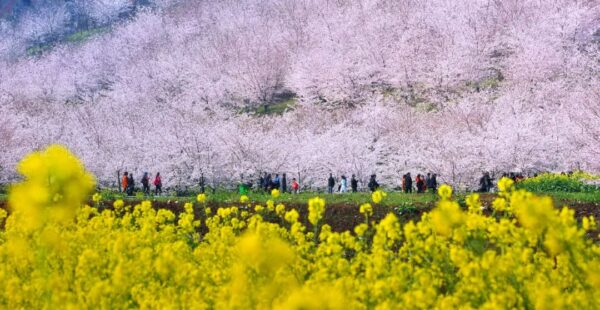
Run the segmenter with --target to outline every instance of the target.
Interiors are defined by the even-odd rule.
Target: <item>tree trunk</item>
[[[117,181],[119,192],[122,192],[121,184],[120,179],[120,170],[117,170]]]

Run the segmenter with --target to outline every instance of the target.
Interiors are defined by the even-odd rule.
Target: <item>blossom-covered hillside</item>
[[[468,185],[483,171],[600,169],[600,7],[596,1],[451,1],[389,0],[336,1],[295,0],[187,1],[85,1],[85,22],[72,19],[70,8],[80,2],[64,0],[0,22],[0,180],[15,178],[15,161],[28,151],[52,143],[63,143],[75,151],[105,185],[112,182],[118,170],[162,172],[167,184],[192,182],[202,174],[212,183],[221,184],[263,171],[284,172],[302,179],[303,185],[322,186],[328,173],[356,174],[364,180],[376,172],[386,184],[397,185],[403,173],[436,171],[444,182]],[[61,34],[54,40],[46,39],[56,33]]]

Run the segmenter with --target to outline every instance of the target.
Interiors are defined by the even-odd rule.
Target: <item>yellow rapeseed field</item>
[[[478,196],[474,194],[465,199],[469,208],[465,211],[453,199],[450,186],[441,186],[438,206],[419,221],[402,225],[392,213],[378,223],[370,222],[369,217],[377,206],[365,203],[359,207],[366,220],[352,231],[334,232],[322,221],[327,202],[317,196],[308,202],[308,228],[299,222],[299,213],[277,202],[277,191],[266,206],[220,208],[214,215],[205,205],[206,195],[198,196],[194,204],[188,203],[181,214],[154,209],[149,201],[131,206],[120,200],[114,203],[114,209],[100,211],[84,203],[93,191],[94,179],[75,156],[61,146],[52,146],[23,158],[18,168],[24,180],[10,189],[10,213],[0,212],[0,221],[5,227],[0,233],[0,307],[8,309],[116,309],[120,308],[255,309],[433,309],[475,308],[600,309],[600,247],[584,237],[586,230],[596,230],[594,218],[585,218],[579,226],[570,209],[556,210],[550,199],[515,189],[509,179],[500,180],[501,191],[493,204],[494,216],[483,216]],[[372,195],[375,204],[386,197],[382,191]],[[198,228],[203,224],[208,227],[208,233],[200,234]],[[267,216],[280,220],[266,222]]]

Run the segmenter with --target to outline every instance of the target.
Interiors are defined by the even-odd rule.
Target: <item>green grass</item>
[[[546,195],[553,197],[557,204],[569,204],[569,202],[586,203],[600,203],[600,191],[594,191],[592,192],[554,192],[542,193]]]
[[[340,204],[357,205],[371,201],[371,193],[363,192],[357,193],[333,194],[329,194],[313,192],[305,192],[297,194],[283,193],[274,201],[289,204],[306,204],[309,199],[318,196],[325,199],[326,203],[331,204]],[[437,201],[437,196],[431,193],[419,194],[406,194],[398,192],[392,192],[382,201],[381,205],[390,206],[396,206],[408,204],[425,204]],[[208,202],[221,203],[219,204],[238,203],[240,196],[237,192],[227,191],[218,191],[214,193],[208,192],[207,197]],[[269,199],[273,199],[271,196],[261,192],[251,192],[247,195],[251,203],[256,204],[265,204]],[[150,196],[149,199],[159,201],[195,201],[195,196],[175,197],[177,196]],[[116,192],[112,193],[103,192],[103,198],[111,200],[115,199],[134,200],[140,200],[139,196],[128,197]]]
[[[97,28],[86,30],[79,31],[74,33],[70,35],[66,38],[66,41],[71,42],[81,42],[95,35],[103,33],[107,31],[107,28],[103,27],[99,28]]]
[[[41,54],[48,50],[52,49],[53,45],[51,44],[42,44],[38,45],[35,45],[31,47],[27,48],[26,53],[29,56],[36,56]]]
[[[304,192],[297,194],[286,193],[281,195],[274,201],[286,204],[306,204],[309,199],[318,196],[325,199],[327,204],[351,205],[359,205],[366,202],[371,202],[371,194],[366,192],[338,194],[330,194],[315,192]],[[406,194],[399,192],[388,192],[387,195],[380,205],[393,207],[411,205],[430,205],[436,202],[438,199],[437,195],[430,193],[419,194],[415,193],[411,194]],[[600,191],[578,193],[556,192],[536,193],[540,195],[548,195],[554,199],[557,207],[563,205],[568,205],[574,203],[600,203]],[[196,195],[191,195],[180,197],[171,195],[159,196],[151,196],[145,197],[140,193],[136,196],[129,197],[114,191],[102,191],[103,200],[109,200],[122,199],[126,201],[138,201],[144,199],[148,199],[156,201],[175,201],[182,202],[195,201]],[[210,192],[207,193],[207,201],[212,203],[225,204],[234,204],[239,202],[240,195],[236,192],[231,191],[219,190],[214,193]],[[264,204],[273,197],[264,193],[258,192],[250,192],[248,195],[252,204]],[[467,194],[460,193],[453,196],[456,201],[462,202]],[[9,197],[5,194],[0,194],[0,201],[6,201]]]
[[[241,109],[240,113],[245,113],[252,114],[257,116],[280,115],[293,108],[296,104],[296,98],[292,98],[279,102],[273,103],[268,105],[267,111],[266,112],[263,105],[252,108],[245,108]]]
[[[38,44],[31,46],[26,49],[26,54],[29,56],[37,56],[42,54],[47,51],[51,50],[56,45],[64,42],[77,43],[82,42],[94,36],[108,31],[109,28],[105,27],[96,28],[87,30],[78,31],[69,35],[65,38],[61,38],[55,42],[46,43],[42,44]]]

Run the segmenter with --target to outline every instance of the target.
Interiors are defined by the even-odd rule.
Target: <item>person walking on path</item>
[[[284,173],[282,174],[281,185],[281,191],[282,193],[286,193],[287,189],[287,184],[286,173]]]
[[[276,174],[274,179],[273,180],[273,184],[272,189],[278,189],[278,190],[280,189],[281,181],[279,175],[280,174]]]
[[[410,172],[405,175],[405,193],[412,193],[412,178]]]
[[[257,191],[261,191],[264,187],[264,178],[259,172],[259,177],[257,183]]]
[[[124,172],[121,183],[122,187],[122,192],[125,193],[127,192],[128,188],[128,172]]]
[[[271,174],[266,174],[265,181],[265,185],[264,183],[265,188],[265,192],[268,194],[270,193],[273,185],[272,177]]]
[[[200,179],[199,181],[200,193],[205,193],[205,179],[203,173],[201,173]],[[162,184],[161,185],[162,187]]]
[[[435,191],[434,190],[433,188],[436,186],[433,184],[433,176],[432,176],[430,171],[429,173],[428,171],[427,176],[425,179],[425,186],[427,186],[427,190],[431,192],[431,191]]]
[[[299,190],[299,184],[296,179],[297,178],[293,178],[292,181],[291,185],[292,193],[297,194],[298,194]]]
[[[380,186],[378,182],[376,180],[376,175],[374,174],[372,175],[371,176],[368,184],[368,188],[369,188],[371,192],[375,192]]]
[[[347,191],[347,180],[345,176],[343,175],[341,176],[340,193],[346,193]]]
[[[133,173],[130,173],[128,179],[128,186],[127,195],[132,196],[135,190],[135,184],[133,176]]]
[[[434,173],[432,176],[431,184],[432,185],[427,187],[431,189],[432,189],[433,193],[436,193],[437,191],[437,185],[438,187],[437,178],[437,174]]]
[[[143,191],[145,195],[149,195],[150,193],[150,189],[148,172],[145,172],[142,179],[141,178],[141,182],[143,186]]]
[[[248,193],[248,188],[249,188],[248,184],[244,183],[243,178],[242,180],[238,186],[238,191],[240,195],[247,195]]]
[[[159,193],[162,194],[162,182],[160,174],[161,173],[157,173],[153,182],[153,183],[155,187],[155,195],[159,195]]]
[[[330,175],[328,179],[328,193],[331,194],[333,193],[333,189],[335,185],[335,179],[334,179],[332,174],[330,172]]]
[[[416,178],[416,182],[417,192],[420,193],[424,193],[425,189],[425,183],[422,177],[422,175],[418,174]]]
[[[485,172],[479,181],[480,185],[479,193],[480,192],[489,192],[492,187],[493,186],[491,177],[490,177],[489,173]]]
[[[357,192],[358,182],[354,174],[353,173],[351,180],[351,189],[353,193],[356,193]]]

